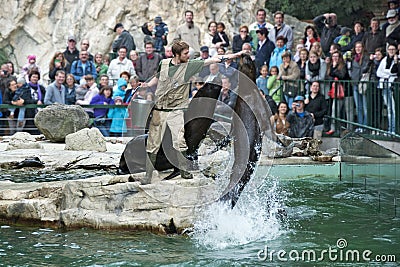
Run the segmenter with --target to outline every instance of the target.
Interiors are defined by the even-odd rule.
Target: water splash
[[[218,250],[249,243],[260,240],[266,241],[275,239],[285,232],[285,225],[277,215],[278,209],[282,208],[285,195],[280,189],[278,179],[270,177],[263,179],[262,183],[254,182],[260,186],[255,189],[251,187],[243,192],[236,207],[233,209],[222,203],[214,203],[210,205],[201,212],[199,218],[194,224],[192,231],[189,235],[194,240],[196,245],[202,247],[213,250]]]

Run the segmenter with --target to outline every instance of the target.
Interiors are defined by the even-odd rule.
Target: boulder
[[[107,151],[106,144],[106,140],[99,130],[100,129],[94,128],[90,129],[86,128],[74,133],[70,134],[66,136],[65,141],[66,147],[65,145],[65,150],[72,150],[76,151],[87,150],[94,151],[103,152]]]
[[[11,137],[7,147],[6,146],[6,150],[27,149],[43,149],[42,145],[36,141],[35,137],[30,134],[26,132],[17,132]]]
[[[34,118],[34,122],[36,126],[44,136],[52,142],[64,142],[67,135],[74,133],[84,128],[88,127],[89,123],[89,117],[82,107],[75,105],[66,105],[56,104],[47,107],[39,111]]]

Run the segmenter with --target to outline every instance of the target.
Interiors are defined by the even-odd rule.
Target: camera
[[[300,104],[298,103],[295,104],[296,107],[300,107]]]
[[[330,23],[331,25],[332,20],[331,16],[330,18],[329,16],[325,21],[325,23],[329,25]]]
[[[6,70],[4,70],[2,71],[4,75],[7,75],[8,73],[8,71]]]

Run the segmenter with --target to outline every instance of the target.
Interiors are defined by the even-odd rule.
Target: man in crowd
[[[95,60],[94,59],[93,55],[88,51],[89,47],[90,46],[89,41],[88,39],[85,39],[81,41],[81,51],[87,51],[89,55],[88,59],[91,61]]]
[[[185,11],[185,23],[179,26],[176,31],[174,39],[178,39],[183,41],[187,43],[194,51],[195,52],[199,53],[200,51],[201,37],[201,32],[199,27],[194,24],[193,19],[193,12],[189,10]]]
[[[123,46],[119,48],[118,53],[118,57],[112,60],[110,63],[107,73],[108,77],[114,82],[116,82],[120,77],[121,72],[126,71],[132,76],[136,76],[136,72],[134,67],[132,61],[130,60],[126,57],[127,53],[127,48]]]
[[[67,73],[70,73],[71,66],[72,64],[75,60],[79,60],[79,51],[76,47],[76,39],[74,35],[70,35],[68,38],[68,42],[66,50],[63,52],[65,60],[66,60],[68,64],[67,63],[66,69]]]
[[[137,74],[139,77],[140,81],[146,81],[154,75],[157,71],[159,64],[162,59],[162,56],[158,53],[154,52],[154,45],[152,41],[148,41],[145,45],[145,54],[142,54],[139,58],[135,69]],[[149,91],[154,92],[156,88],[155,87],[153,88],[149,88],[148,92]]]
[[[114,32],[116,32],[118,36],[116,40],[113,41],[112,46],[112,52],[117,53],[121,47],[125,47],[126,49],[126,53],[128,56],[131,50],[136,50],[136,46],[134,40],[132,36],[128,31],[124,29],[124,27],[122,23],[117,23],[114,28]]]
[[[259,9],[256,13],[256,22],[250,24],[249,29],[249,34],[252,38],[253,42],[252,43],[252,50],[255,51],[257,50],[258,40],[259,42],[258,38],[257,31],[262,28],[267,28],[267,30],[271,30],[273,27],[273,25],[272,24],[267,22],[266,19],[266,11],[263,9]]]
[[[293,33],[292,28],[284,23],[284,14],[282,11],[278,11],[274,13],[275,26],[270,30],[269,31],[268,37],[276,46],[276,39],[278,36],[282,36],[286,37],[287,41],[286,46],[287,49],[291,50],[293,46]]]
[[[44,104],[47,105],[55,104],[56,103],[61,104],[65,104],[65,94],[66,90],[64,85],[65,77],[65,72],[62,70],[58,70],[55,77],[55,81],[49,85],[46,89],[46,93],[44,99]]]
[[[383,29],[384,35],[385,33],[386,41],[387,45],[395,45],[397,48],[400,43],[400,23],[397,11],[393,9],[392,9],[387,12],[387,13],[386,17],[388,21],[388,24]]]
[[[71,74],[75,76],[74,77],[76,81],[79,81],[87,75],[90,74],[96,79],[97,77],[97,73],[96,68],[93,62],[93,61],[88,60],[89,54],[87,51],[81,51],[80,53],[79,60],[74,61],[71,66]]]
[[[337,23],[337,17],[335,13],[325,13],[325,14],[318,16],[317,17],[313,19],[315,25],[320,33],[320,39],[321,47],[325,55],[326,56],[330,55],[329,53],[330,45],[335,42],[334,41],[335,38],[340,35],[341,28]]]
[[[309,112],[305,111],[305,100],[303,96],[296,96],[292,105],[292,109],[287,116],[287,120],[290,124],[289,132],[289,136],[293,138],[313,137],[314,131],[314,121],[312,116]]]
[[[275,48],[275,46],[272,41],[269,40],[268,35],[268,31],[266,28],[262,28],[258,30],[257,29],[258,44],[255,57],[255,63],[257,70],[258,74],[263,65],[265,65],[269,66],[271,55]]]
[[[377,18],[372,18],[370,22],[370,30],[365,33],[362,40],[365,50],[369,53],[367,54],[371,54],[375,53],[375,49],[378,48],[384,48],[385,46],[385,40],[383,32],[379,29],[380,24],[380,20]]]

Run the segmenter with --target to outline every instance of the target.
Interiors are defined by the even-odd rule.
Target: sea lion
[[[237,100],[234,107],[233,118],[233,125],[231,135],[234,141],[234,166],[230,176],[230,182],[219,200],[226,202],[233,208],[236,204],[239,197],[255,170],[255,167],[261,152],[262,137],[266,134],[268,138],[275,139],[269,120],[271,113],[270,109],[265,101],[260,95],[257,87],[255,83],[256,77],[256,68],[249,54],[242,54],[239,63]],[[221,88],[217,81],[213,83],[206,83],[202,89],[200,89],[191,102],[185,116],[185,137],[188,148],[188,159],[197,159],[197,150],[201,141],[203,140],[209,128],[213,121],[213,115],[215,107]],[[145,148],[146,136],[140,136],[130,141],[127,145],[121,157],[119,168],[119,173],[135,173],[144,171],[146,154]],[[168,139],[170,136],[167,131],[164,137],[166,142],[165,142],[157,155],[157,159],[155,165],[155,169],[160,171],[169,169],[174,166],[169,162],[174,161],[173,157],[174,153],[168,156],[169,160],[165,156],[172,147]]]

